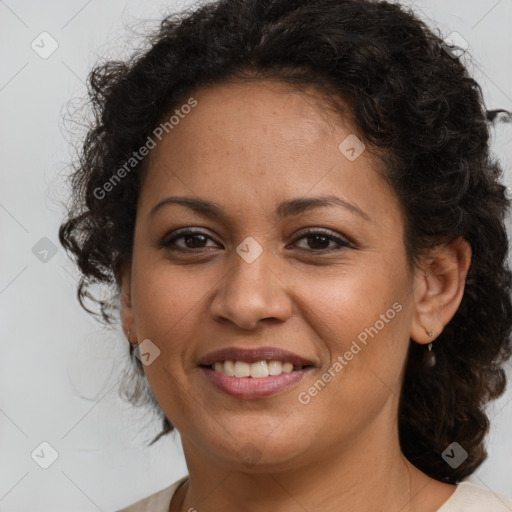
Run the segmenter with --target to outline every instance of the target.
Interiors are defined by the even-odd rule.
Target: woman
[[[511,356],[511,273],[506,261],[508,244],[504,221],[509,203],[500,180],[501,166],[489,154],[489,130],[481,90],[449,46],[402,6],[365,0],[224,0],[164,20],[148,47],[126,62],[108,62],[94,69],[89,80],[95,116],[72,180],[74,199],[60,231],[60,242],[74,255],[83,274],[78,293],[82,306],[93,283],[111,284],[116,295],[109,301],[97,299],[104,321],[114,323],[118,311],[138,373],[146,378],[163,419],[163,435],[176,428],[180,433],[189,474],[167,488],[122,510],[160,512],[237,510],[264,511],[512,511],[512,500],[466,480],[486,458],[484,440],[490,424],[484,406],[502,394],[507,380],[502,366]]]

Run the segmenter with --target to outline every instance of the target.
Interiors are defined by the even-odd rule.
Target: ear
[[[137,334],[133,311],[131,293],[131,264],[128,263],[121,266],[116,272],[116,278],[119,284],[121,290],[120,305],[120,314],[123,331],[128,340],[133,344],[137,344]]]
[[[471,247],[465,239],[459,237],[450,244],[438,246],[431,251],[428,256],[424,257],[419,269],[415,273],[414,304],[415,308],[410,337],[415,341],[422,344],[430,343],[439,335],[455,314],[462,300],[465,286],[465,281],[471,262]],[[427,334],[428,330],[434,333],[432,337]]]

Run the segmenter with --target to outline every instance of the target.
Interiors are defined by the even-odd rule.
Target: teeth
[[[280,375],[282,372],[282,363],[279,361],[270,361],[268,365],[268,369],[269,375]]]
[[[293,370],[293,364],[288,362],[286,362],[282,364],[282,366],[283,372],[288,373],[292,372]]]
[[[235,375],[234,370],[234,363],[235,362],[227,360],[229,361],[224,361],[224,363],[220,362],[219,364],[224,366],[222,371],[222,367],[220,371],[226,374],[226,375],[233,376]]]
[[[282,373],[289,373],[293,371],[294,367],[292,363],[273,360],[268,362],[263,360],[251,364],[243,361],[236,361],[227,360],[227,361],[214,363],[213,368],[216,371],[229,376],[242,377],[262,378],[270,376],[280,375]],[[296,369],[301,369],[301,367],[296,367]]]
[[[253,363],[250,366],[250,371],[251,377],[255,378],[259,378],[268,377],[269,373],[266,361],[261,361]]]
[[[240,361],[236,361],[234,364],[234,376],[237,377],[249,377],[251,373],[250,365],[248,363]]]

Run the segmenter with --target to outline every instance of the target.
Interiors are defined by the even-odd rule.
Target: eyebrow
[[[340,206],[361,217],[368,221],[371,221],[370,217],[364,211],[354,204],[335,196],[322,196],[318,197],[290,199],[279,204],[276,210],[276,215],[279,219],[283,219],[292,216],[317,208],[333,206]],[[162,200],[153,207],[149,213],[149,217],[153,217],[157,211],[166,205],[173,204],[181,205],[201,214],[211,218],[225,218],[226,216],[223,209],[219,204],[199,198],[175,196],[170,196]]]

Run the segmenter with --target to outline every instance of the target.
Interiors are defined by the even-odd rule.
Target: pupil
[[[200,247],[200,245],[194,245],[194,242],[192,242],[192,246],[190,246],[189,241],[195,239],[197,243],[198,240],[196,239],[203,239],[198,243],[204,242],[205,236],[200,234],[194,234],[192,235],[186,235],[186,239],[185,237],[187,247],[189,248],[193,248]]]
[[[314,248],[325,248],[326,247],[322,246],[322,241],[327,243],[328,245],[329,239],[324,235],[320,235],[316,234],[318,235],[311,235],[308,237],[310,241],[310,245]],[[317,243],[320,239],[320,247],[317,246],[315,247],[316,241]],[[313,242],[311,245],[311,240],[313,240]]]

